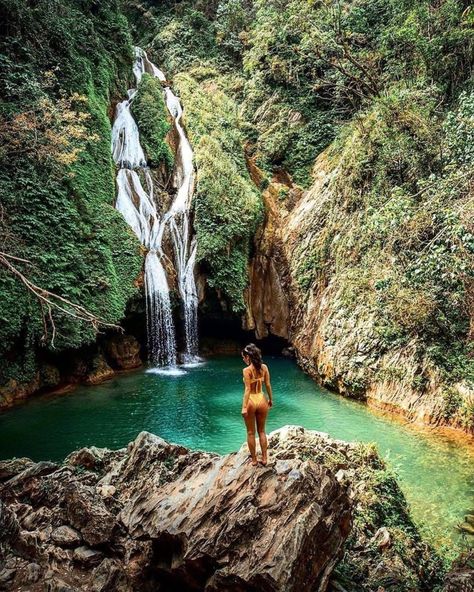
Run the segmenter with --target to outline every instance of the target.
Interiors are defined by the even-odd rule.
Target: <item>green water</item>
[[[27,456],[37,460],[44,459],[59,460],[78,447],[92,445],[114,448],[122,447],[144,429],[169,440],[191,447],[224,453],[237,449],[245,437],[240,411],[242,398],[242,363],[239,357],[214,358],[177,376],[148,373],[144,370],[121,376],[96,387],[81,387],[71,393],[60,396],[40,397],[0,415],[0,458]],[[275,405],[268,416],[268,432],[286,424],[296,424],[328,433],[333,437],[349,441],[375,442],[380,452],[398,472],[401,484],[410,503],[415,520],[431,529],[437,542],[461,543],[455,527],[465,514],[474,510],[474,458],[472,448],[455,443],[437,435],[429,434],[376,415],[362,405],[322,390],[290,360],[268,358],[275,396]]]

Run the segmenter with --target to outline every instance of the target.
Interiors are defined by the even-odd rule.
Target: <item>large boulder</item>
[[[161,486],[140,492],[127,503],[120,517],[133,537],[154,539],[157,552],[167,558],[160,568],[163,575],[176,581],[181,589],[230,590],[258,590],[262,592],[286,592],[325,589],[328,577],[340,555],[344,541],[349,533],[351,506],[345,490],[327,469],[311,461],[295,458],[256,469],[250,466],[246,450],[222,457],[205,455],[184,467],[177,478]]]

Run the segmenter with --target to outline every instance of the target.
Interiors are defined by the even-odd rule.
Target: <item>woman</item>
[[[267,440],[265,430],[265,423],[268,412],[273,403],[272,398],[272,391],[268,367],[262,362],[261,351],[255,344],[249,344],[242,351],[242,357],[247,366],[243,371],[243,377],[245,388],[243,400],[242,413],[246,425],[247,433],[247,441],[252,461],[252,465],[257,466],[255,431],[255,427],[257,428],[262,455],[262,463],[265,467],[267,463]],[[268,400],[261,389],[264,382],[265,384]]]

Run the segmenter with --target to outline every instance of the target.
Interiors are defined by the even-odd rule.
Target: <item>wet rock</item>
[[[12,542],[16,540],[20,530],[19,522],[16,515],[12,509],[7,506],[0,500],[0,543],[6,541]]]
[[[110,485],[104,485],[106,484],[97,486],[96,490],[98,494],[105,498],[109,498],[113,496],[116,492],[116,488],[114,486]]]
[[[34,378],[30,381],[26,383],[22,383],[14,379],[10,379],[7,383],[0,385],[0,409],[10,407],[19,401],[25,399],[41,387],[41,382],[40,373],[36,371]]]
[[[52,523],[52,518],[53,514],[52,510],[47,507],[43,506],[37,510],[33,512],[27,514],[25,518],[22,521],[22,525],[24,529],[29,530],[33,530],[39,527],[44,526]]]
[[[51,538],[54,543],[60,546],[65,547],[71,547],[76,546],[81,542],[81,537],[79,533],[71,527],[65,525],[54,529],[51,533]]]
[[[381,549],[388,547],[391,543],[391,537],[390,533],[386,527],[380,527],[377,531],[371,541],[372,543],[376,545]]]
[[[79,589],[69,584],[60,578],[58,577],[53,577],[45,582],[46,586],[46,592],[79,592]]]
[[[6,486],[10,488],[16,488],[24,484],[24,482],[34,477],[38,477],[50,474],[58,468],[58,465],[54,463],[46,461],[42,461],[29,466],[6,482]]]
[[[94,359],[92,365],[92,369],[86,375],[83,381],[87,384],[94,385],[99,384],[113,377],[115,373],[113,369],[109,366],[104,356],[99,352]]]
[[[40,531],[35,531],[31,532],[27,531],[20,531],[15,541],[15,549],[20,556],[26,559],[34,560],[45,559],[45,554],[43,546],[45,538],[41,536]]]
[[[474,549],[471,550],[461,555],[453,564],[450,571],[446,576],[442,592],[474,592]]]
[[[474,535],[474,524],[472,524],[468,522],[464,522],[459,525],[459,530],[470,535]]]
[[[133,336],[129,335],[118,334],[110,338],[107,342],[105,348],[107,358],[112,367],[123,370],[133,369],[141,366],[142,362],[140,356],[140,344]]]
[[[67,461],[70,465],[86,468],[90,470],[100,469],[103,465],[104,458],[108,450],[94,447],[89,448],[82,448],[79,450],[73,452],[68,456]]]
[[[66,565],[72,561],[73,555],[72,550],[50,544],[45,547],[45,551],[48,556],[48,561],[53,565],[62,564]]]
[[[16,569],[12,569],[4,568],[5,569],[0,569],[0,590],[8,590],[10,585],[13,581],[15,577],[16,571]]]
[[[254,330],[258,340],[264,338],[271,334],[288,340],[290,327],[290,309],[285,279],[288,274],[288,265],[282,241],[282,218],[278,205],[278,196],[281,189],[287,190],[291,185],[291,179],[285,179],[284,184],[274,178],[267,189],[263,193],[263,197],[266,208],[266,215],[264,223],[255,237],[255,254],[250,263],[249,276],[249,287],[245,294],[246,306],[246,313],[244,321],[245,330]],[[247,163],[254,172],[254,178],[258,175],[257,168],[252,159],[247,159]]]
[[[338,558],[350,529],[350,503],[344,490],[325,468],[312,462],[294,458],[279,472],[270,466],[256,470],[250,470],[247,451],[243,448],[239,453],[221,457],[203,455],[181,471],[177,478],[164,485],[138,492],[126,505],[119,518],[134,537],[155,539],[157,553],[170,556],[166,570],[180,588],[185,589],[194,581],[203,589],[210,591],[233,589],[289,592],[324,587],[324,583]],[[295,557],[306,558],[295,566]]]

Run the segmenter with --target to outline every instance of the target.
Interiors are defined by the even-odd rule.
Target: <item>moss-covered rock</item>
[[[167,134],[172,127],[168,120],[169,118],[164,98],[162,85],[158,79],[146,73],[144,73],[138,87],[138,91],[133,100],[132,107],[133,114],[140,130],[140,142],[146,153],[147,157],[147,163],[152,167],[157,166],[164,162],[168,167],[172,167],[173,163],[173,155],[169,146],[165,140]]]
[[[116,323],[123,317],[128,299],[137,291],[134,282],[141,265],[138,243],[121,216],[114,208],[115,193],[114,174],[110,151],[110,104],[115,96],[124,91],[133,56],[127,24],[115,0],[94,4],[59,1],[31,3],[21,0],[0,3],[5,30],[2,40],[2,101],[0,111],[2,216],[1,220],[2,250],[27,262],[10,259],[28,280],[83,307],[107,322]],[[3,266],[0,270],[1,321],[0,326],[0,383],[12,378],[21,382],[30,382],[36,372],[38,348],[51,346],[54,329],[47,312],[20,280]],[[55,329],[54,344],[57,351],[78,347],[96,340],[96,328],[57,310],[52,312]]]
[[[253,184],[246,167],[243,148],[243,139],[235,102],[226,94],[212,78],[200,81],[188,74],[179,74],[173,80],[185,108],[184,115],[185,123],[194,152],[197,170],[197,184],[194,198],[195,226],[198,243],[198,258],[208,274],[208,282],[211,287],[221,291],[227,298],[234,313],[244,309],[243,293],[248,281],[247,270],[250,246],[254,233],[263,213],[260,195]]]

